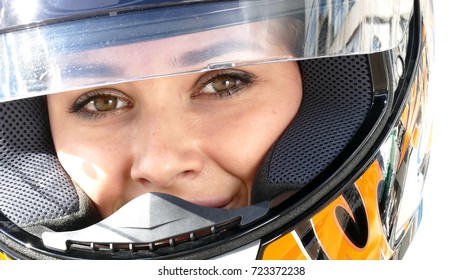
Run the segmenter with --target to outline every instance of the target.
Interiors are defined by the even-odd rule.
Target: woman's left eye
[[[224,77],[217,77],[215,78],[203,88],[202,92],[205,93],[210,93],[227,91],[232,89],[241,84],[242,82],[238,79],[234,77],[222,76]]]
[[[253,76],[245,72],[239,71],[228,71],[230,72],[217,73],[205,76],[205,77],[201,79],[206,81],[201,82],[201,88],[191,97],[196,98],[200,96],[205,98],[210,97],[226,97],[231,96],[253,82],[254,80]]]

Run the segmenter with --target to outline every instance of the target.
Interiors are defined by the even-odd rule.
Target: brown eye
[[[227,97],[231,96],[249,86],[253,83],[254,77],[246,72],[235,70],[226,70],[221,72],[215,73],[208,73],[202,78],[200,83],[201,85],[200,89],[191,97],[195,98],[218,98]]]
[[[108,95],[106,96],[102,96],[98,97],[93,100],[93,104],[94,108],[98,111],[108,111],[116,109],[118,104],[118,97]]]
[[[127,97],[126,95],[119,91],[114,89],[100,89],[88,92],[80,96],[69,109],[69,112],[73,113],[77,113],[81,117],[87,118],[106,115],[111,113],[122,112],[122,110],[129,109],[132,105],[131,101]]]
[[[212,89],[216,92],[220,92],[229,90],[233,88],[237,85],[239,84],[239,80],[233,77],[223,76],[221,77],[216,77],[207,87],[208,89]]]

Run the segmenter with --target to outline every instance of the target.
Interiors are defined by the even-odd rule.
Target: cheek
[[[108,174],[113,174],[113,170],[117,169],[118,165],[115,159],[120,157],[111,156],[111,153],[103,149],[93,149],[91,145],[85,144],[84,141],[80,141],[78,147],[74,144],[67,145],[62,143],[56,145],[58,157],[62,165],[72,178],[82,185],[91,185],[109,178]],[[79,149],[79,147],[86,147],[86,149]]]
[[[108,177],[106,171],[96,164],[92,163],[87,159],[83,156],[73,152],[65,152],[58,149],[58,157],[63,167],[72,179],[74,181],[91,197],[93,197],[92,193],[94,193],[96,189],[94,186],[98,185],[101,181]],[[93,155],[96,157],[97,155]]]
[[[103,197],[101,193],[105,192],[106,200],[116,196],[122,190],[119,186],[126,180],[122,177],[126,170],[124,156],[120,151],[126,149],[120,146],[125,144],[115,139],[108,140],[107,136],[105,139],[100,139],[98,129],[94,129],[73,123],[72,119],[57,118],[50,113],[51,128],[56,151],[60,162],[64,169],[69,175],[75,183],[79,185],[96,204],[99,204]],[[110,186],[111,192],[105,190]]]
[[[124,199],[125,192],[123,187],[127,181],[125,177],[127,173],[123,165],[124,159],[112,151],[105,149],[91,148],[95,146],[80,140],[78,147],[88,147],[84,149],[75,148],[75,144],[57,146],[58,157],[63,167],[72,179],[87,195],[91,199],[101,215],[106,216],[112,213],[114,207],[120,199]]]
[[[254,179],[255,174],[262,160],[273,144],[288,126],[296,114],[300,105],[301,99],[301,89],[295,88],[292,95],[282,97],[279,94],[270,99],[256,101],[250,108],[228,118],[222,125],[218,127],[209,139],[209,154],[213,154],[214,160],[220,164],[227,171],[240,178],[250,186]]]
[[[67,100],[62,96],[57,95],[48,97],[48,106],[51,131],[55,147],[59,160],[66,171],[81,187],[94,185],[99,181],[106,180],[109,178],[107,174],[115,173],[112,171],[120,167],[116,164],[119,162],[114,159],[121,158],[120,152],[116,149],[123,150],[124,142],[115,138],[109,139],[108,135],[115,135],[115,133],[110,131],[111,126],[94,126],[80,119],[66,111],[67,105],[70,101],[64,102]]]

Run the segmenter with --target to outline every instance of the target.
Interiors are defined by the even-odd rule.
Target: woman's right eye
[[[123,100],[120,98],[115,96],[107,95],[102,95],[104,96],[100,96],[96,97],[89,102],[88,101],[87,105],[83,107],[87,110],[92,111],[104,112],[122,108],[123,106],[127,105],[127,101]]]
[[[78,98],[69,110],[72,113],[78,113],[85,117],[94,117],[100,115],[98,114],[114,113],[119,110],[121,110],[131,106],[132,104],[128,99],[122,92],[112,89],[100,89],[86,93]]]

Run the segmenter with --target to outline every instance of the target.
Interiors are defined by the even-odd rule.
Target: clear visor
[[[187,4],[109,12],[92,17],[76,17],[71,20],[44,22],[15,29],[0,22],[0,27],[4,28],[0,37],[0,102],[9,100],[151,78],[265,63],[342,55],[372,53],[394,48],[402,41],[406,33],[413,6],[413,0],[327,0],[253,0],[249,1],[191,1]],[[0,15],[5,13],[5,6],[0,6]]]

